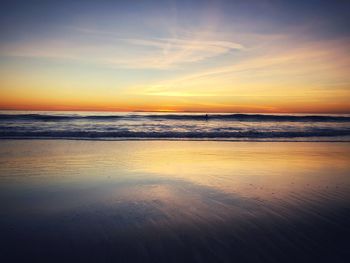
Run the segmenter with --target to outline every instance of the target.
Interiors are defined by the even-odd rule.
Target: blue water
[[[160,113],[132,112],[126,113],[104,112],[34,112],[0,111],[0,138],[32,138],[75,139],[117,140],[130,139],[177,139],[184,140],[188,139],[201,140],[234,140],[295,141],[350,141],[350,115],[344,115],[287,114],[247,114],[217,113],[213,114],[197,113]]]

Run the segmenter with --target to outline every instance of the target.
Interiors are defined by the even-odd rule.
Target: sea
[[[135,112],[86,112],[0,111],[0,262],[88,262],[193,263],[242,262],[265,263],[324,262],[341,263],[350,261],[350,115],[314,114],[175,113]]]
[[[19,111],[0,111],[0,139],[76,139],[99,140],[216,140],[239,141],[350,141],[350,114],[253,114],[231,113],[197,113],[141,112],[99,112]]]

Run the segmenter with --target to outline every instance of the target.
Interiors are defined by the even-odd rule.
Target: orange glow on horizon
[[[16,103],[11,104],[9,103],[0,103],[0,110],[29,111],[96,111],[125,112],[194,112],[223,113],[227,112],[254,113],[322,113],[345,114],[350,113],[350,103],[322,105],[295,105],[291,104],[289,105],[285,103],[277,106],[264,105],[257,107],[256,105],[228,106],[216,106],[210,107],[200,106],[172,105],[145,104],[125,105],[118,106],[116,105],[103,105],[99,104],[95,105],[86,103],[68,104],[51,104],[35,103],[37,104],[24,103],[20,104]]]

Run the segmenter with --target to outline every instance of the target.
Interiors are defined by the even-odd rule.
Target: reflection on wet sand
[[[350,226],[348,219],[350,215],[350,143],[344,143],[193,142],[137,141],[104,142],[100,141],[80,141],[10,140],[0,142],[0,224],[2,256],[13,260],[50,261],[132,262],[312,262],[346,262],[350,257],[348,250]]]

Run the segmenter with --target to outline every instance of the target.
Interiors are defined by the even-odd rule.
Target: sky
[[[215,112],[261,112],[350,113],[350,1],[275,1],[271,0],[219,1],[78,1],[36,1],[32,0],[20,1],[2,1],[0,13],[0,109],[19,110],[82,110],[105,111],[192,111]]]

